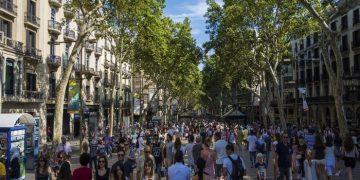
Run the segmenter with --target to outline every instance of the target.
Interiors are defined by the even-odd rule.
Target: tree
[[[337,40],[341,35],[340,33],[331,29],[329,23],[339,12],[339,7],[335,3],[335,1],[331,0],[321,2],[315,1],[299,0],[300,3],[307,9],[311,16],[317,23],[323,33],[321,37],[322,38],[320,43],[322,54],[324,57],[324,63],[331,83],[330,84],[332,89],[337,117],[338,124],[340,129],[340,134],[344,137],[349,131],[347,125],[346,118],[344,110],[343,91],[343,78],[342,80],[343,72],[343,65],[342,56],[339,43]],[[334,54],[334,57],[335,58],[330,58],[328,51],[328,45]],[[336,63],[336,72],[332,67],[332,63],[330,62],[334,59]],[[326,14],[331,14],[330,16]]]
[[[104,19],[103,17],[102,8],[104,8],[105,0],[98,0],[94,1],[86,0],[88,1],[78,0],[73,0],[68,2],[70,6],[73,11],[77,10],[78,14],[77,18],[75,21],[78,26],[79,30],[73,47],[70,54],[67,66],[61,77],[60,81],[56,88],[57,92],[55,102],[54,128],[53,139],[56,142],[60,142],[62,133],[63,114],[64,98],[67,85],[75,63],[76,58],[80,51],[84,42],[91,34],[97,27],[105,26],[102,21]]]
[[[295,37],[301,35],[306,27],[299,26],[305,22],[305,18],[301,16],[302,12],[298,5],[291,2],[271,0],[260,0],[255,2],[251,0],[237,1],[227,0],[222,8],[212,0],[208,0],[210,7],[207,14],[209,27],[210,41],[204,45],[209,50],[214,49],[216,54],[220,59],[220,66],[227,70],[228,79],[230,83],[234,83],[244,88],[251,90],[255,95],[259,96],[262,102],[263,110],[269,105],[268,96],[263,96],[255,91],[255,87],[260,86],[262,92],[266,92],[269,88],[268,86],[270,81],[274,90],[282,128],[286,129],[286,121],[283,106],[283,98],[280,89],[280,69],[283,59],[289,57],[289,53],[290,41]]]

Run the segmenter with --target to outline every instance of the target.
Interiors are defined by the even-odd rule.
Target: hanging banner
[[[305,112],[309,110],[309,108],[307,103],[305,99],[303,99],[303,111]]]
[[[80,84],[75,80],[69,80],[69,95],[68,99],[69,99],[68,107],[68,111],[79,111],[80,107]]]

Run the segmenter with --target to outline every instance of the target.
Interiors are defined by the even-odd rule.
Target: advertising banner
[[[68,99],[69,99],[68,107],[68,111],[79,111],[80,107],[80,83],[75,80],[69,80],[69,95]]]

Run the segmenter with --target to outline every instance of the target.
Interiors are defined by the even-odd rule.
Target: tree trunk
[[[87,33],[85,33],[85,25],[82,24],[80,27],[80,32],[72,50],[69,58],[67,66],[61,77],[61,79],[56,89],[57,89],[57,93],[55,101],[54,123],[53,136],[53,141],[59,143],[61,139],[62,134],[63,120],[63,113],[64,99],[66,88],[68,84],[69,79],[72,72],[73,66],[75,63],[76,58],[75,58],[79,52],[81,48],[83,41],[87,35]]]
[[[280,87],[278,83],[273,83],[274,87],[275,94],[277,101],[278,111],[279,113],[281,126],[283,130],[286,130],[287,128],[285,116],[283,105],[283,98],[280,92]]]
[[[117,77],[116,79],[117,72],[116,72],[118,67],[118,63],[119,62],[115,61],[115,66],[114,73],[111,80],[112,80],[112,85],[111,90],[112,90],[111,94],[111,98],[110,113],[110,114],[109,131],[109,133],[108,131],[110,137],[113,136],[113,132],[114,116],[115,99],[116,92],[115,91],[116,81]]]

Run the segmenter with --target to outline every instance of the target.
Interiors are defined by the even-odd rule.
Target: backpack
[[[261,143],[258,141],[256,141],[256,148],[257,152],[264,153],[265,151],[265,143]]]
[[[230,175],[230,179],[233,180],[237,180],[242,179],[242,176],[243,178],[245,172],[242,162],[241,157],[240,159],[239,155],[237,160],[233,160],[229,155],[228,157],[232,163],[232,173]]]

